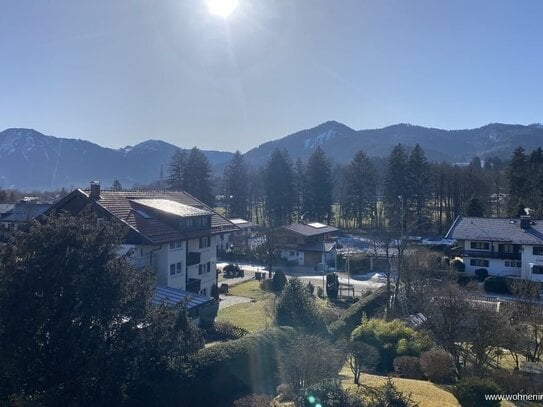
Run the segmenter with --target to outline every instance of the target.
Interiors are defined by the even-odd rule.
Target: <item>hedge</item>
[[[282,346],[295,332],[294,328],[286,327],[278,327],[257,332],[233,341],[218,344],[200,351],[196,354],[191,362],[192,366],[190,377],[187,381],[184,401],[187,405],[200,406],[231,406],[234,400],[250,393],[261,393],[274,394],[276,388],[280,383],[278,372],[278,351]]]
[[[352,331],[361,323],[363,314],[365,314],[370,317],[375,315],[380,309],[386,305],[387,297],[385,287],[380,287],[368,296],[361,299],[346,310],[339,320],[331,324],[329,328],[332,335],[335,339],[342,337],[349,337]]]

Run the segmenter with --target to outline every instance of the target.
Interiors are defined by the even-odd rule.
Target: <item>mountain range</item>
[[[167,173],[169,160],[178,147],[160,140],[151,140],[119,149],[106,148],[85,140],[61,138],[45,135],[33,129],[13,128],[0,132],[0,188],[10,188],[51,190],[62,187],[68,188],[86,186],[90,180],[100,180],[106,188],[117,178],[123,186],[130,187],[135,184],[147,184],[159,179],[161,170]],[[454,130],[445,130],[405,124],[398,124],[379,129],[356,130],[335,121],[328,121],[310,129],[300,131],[279,139],[265,143],[248,151],[244,156],[249,164],[256,167],[264,164],[275,148],[286,149],[294,160],[298,158],[306,160],[318,145],[333,162],[344,164],[350,161],[355,152],[362,149],[370,156],[386,157],[397,143],[401,143],[409,148],[419,143],[429,159],[435,161],[465,162],[476,156],[482,158],[495,156],[507,159],[518,145],[530,150],[543,145],[543,128],[542,124],[518,125],[494,123],[476,129]],[[202,150],[217,173],[221,172],[234,153]]]

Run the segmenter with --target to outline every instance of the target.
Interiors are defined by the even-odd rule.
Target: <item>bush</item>
[[[331,379],[337,377],[339,372],[344,364],[346,355],[343,349],[318,336],[302,334],[297,334],[285,344],[283,349],[279,351],[280,359],[280,377],[296,392],[300,389],[314,384],[326,379]]]
[[[465,270],[465,264],[460,260],[456,259],[449,263],[452,270],[459,272],[464,272]]]
[[[480,268],[476,270],[474,272],[480,282],[483,282],[488,276],[488,270],[484,268]]]
[[[312,281],[309,281],[306,287],[309,293],[313,296],[315,291],[315,286],[310,282]]]
[[[470,274],[465,273],[461,272],[457,272],[456,275],[456,280],[459,285],[463,287],[467,286],[468,284],[477,280],[477,277]]]
[[[276,270],[273,276],[272,282],[273,291],[277,292],[281,292],[287,283],[287,279],[284,272],[281,270]]]
[[[500,277],[488,276],[484,281],[484,287],[485,291],[494,293],[503,294],[510,294],[506,278]]]
[[[484,395],[495,394],[500,394],[501,390],[499,386],[491,380],[473,377],[471,378],[462,379],[456,386],[456,396],[458,400],[463,407],[480,407],[484,406],[491,407],[496,407],[500,406],[500,401],[494,400],[486,400]]]
[[[495,369],[492,375],[492,379],[502,390],[504,392],[508,394],[523,393],[543,393],[543,379],[541,375],[522,372],[517,370],[499,369]]]
[[[430,339],[426,336],[413,330],[399,320],[388,321],[379,319],[370,319],[362,322],[352,333],[351,339],[354,341],[362,341],[375,347],[379,350],[381,358],[381,362],[379,366],[379,370],[384,373],[390,372],[393,368],[393,361],[398,356],[419,356],[421,352],[430,349],[432,345]]]
[[[317,289],[317,295],[319,298],[323,298],[324,294],[323,288],[320,286],[318,286]]]
[[[210,341],[220,341],[238,339],[250,333],[246,329],[236,326],[229,322],[219,322],[215,321],[212,328],[206,332],[206,339]]]
[[[277,325],[282,326],[290,326],[304,330],[307,332],[317,334],[329,334],[323,318],[317,306],[314,301],[314,298],[310,296],[300,280],[296,278],[292,278],[284,288],[276,303],[275,310],[275,320]]]
[[[447,384],[453,382],[455,378],[455,374],[456,370],[453,358],[451,354],[443,350],[438,349],[435,349],[422,353],[420,357],[420,365],[424,374],[431,382],[441,384]]]
[[[385,288],[383,287],[377,289],[369,295],[356,302],[347,309],[339,320],[330,325],[330,331],[334,338],[349,337],[351,333],[361,322],[364,314],[370,317],[376,315],[378,311],[384,307],[387,301]]]
[[[263,394],[251,394],[249,395],[237,400],[233,402],[233,407],[269,407],[273,400],[271,396]]]
[[[392,381],[390,377],[388,377],[386,382],[381,388],[372,391],[370,390],[368,407],[410,407],[418,405],[413,402],[410,395],[406,395],[398,390]]]
[[[401,356],[395,358],[393,362],[394,371],[398,377],[418,380],[423,378],[422,370],[419,358],[411,356]]]
[[[192,406],[231,406],[234,400],[244,395],[252,393],[260,393],[273,394],[279,383],[279,359],[277,349],[281,348],[296,332],[290,327],[280,327],[261,331],[245,336],[239,339],[218,344],[201,350],[190,361],[191,369],[190,376],[187,380],[184,396],[183,405]]]
[[[339,380],[327,380],[305,388],[300,391],[295,403],[295,407],[313,407],[317,404],[328,407],[357,407],[362,405],[362,401],[356,395],[350,394],[344,389],[343,389]]]

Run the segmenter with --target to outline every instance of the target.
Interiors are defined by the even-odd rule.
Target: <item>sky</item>
[[[182,147],[244,152],[255,146],[334,119],[355,129],[378,128],[400,122],[447,129],[473,128],[492,122],[529,124],[543,121],[543,52],[543,0],[511,0],[240,0],[237,9],[226,19],[210,13],[206,0],[0,0],[0,129],[21,126],[59,137],[80,138],[113,148],[136,144],[147,139],[161,139]]]

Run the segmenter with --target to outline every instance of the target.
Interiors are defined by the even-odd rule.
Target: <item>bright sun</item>
[[[221,17],[226,18],[237,8],[239,1],[237,0],[207,0],[207,5],[210,13],[217,15]]]

